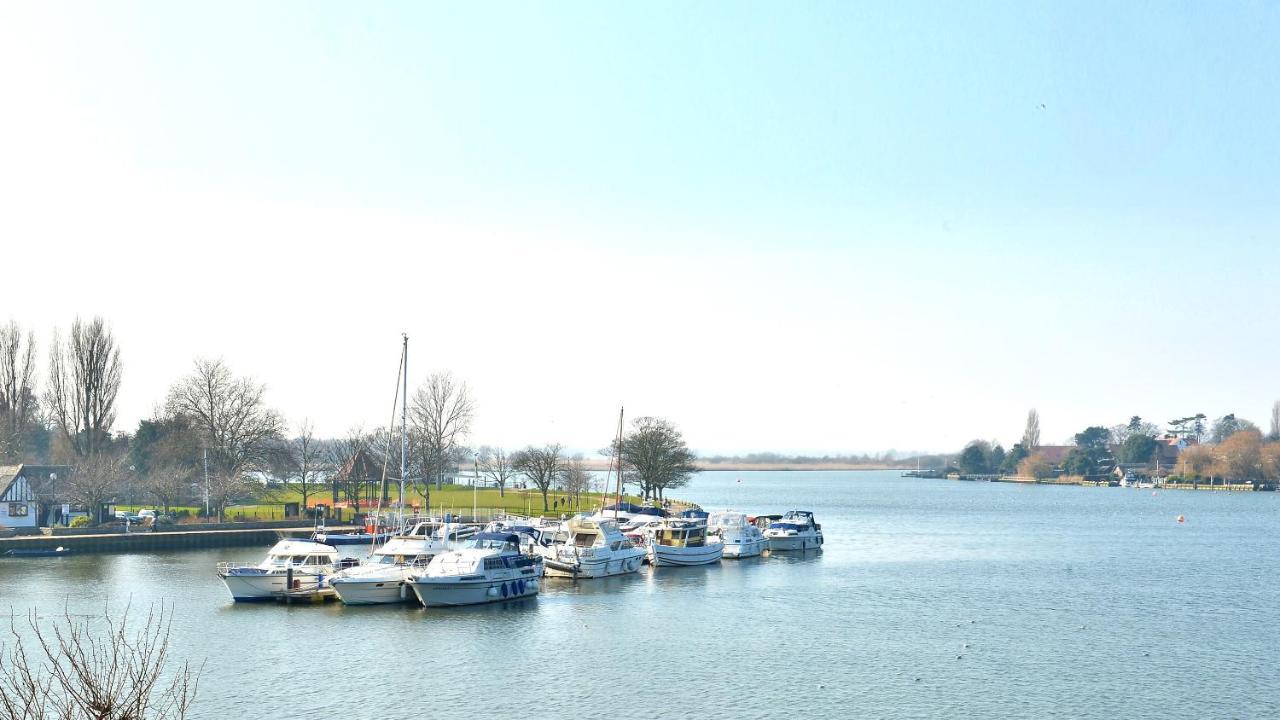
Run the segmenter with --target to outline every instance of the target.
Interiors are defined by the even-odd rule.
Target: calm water
[[[894,473],[705,473],[678,494],[707,506],[758,512],[811,507],[823,524],[828,546],[822,554],[754,559],[705,568],[644,569],[638,576],[585,583],[550,580],[540,598],[516,604],[452,610],[323,606],[233,605],[212,568],[219,559],[259,560],[264,548],[0,561],[0,608],[90,613],[131,600],[136,608],[161,600],[175,604],[173,654],[204,662],[197,717],[396,718],[441,707],[478,716],[762,717],[780,710],[793,717],[944,718],[1033,717],[1129,718],[1280,717],[1280,496],[1015,485],[902,479]]]

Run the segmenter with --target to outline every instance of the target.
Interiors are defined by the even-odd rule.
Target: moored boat
[[[521,552],[518,534],[481,532],[474,535],[465,548],[443,553],[432,559],[425,569],[410,573],[407,582],[422,604],[429,607],[473,605],[536,596],[539,592],[544,566],[542,557]]]
[[[645,533],[649,535],[648,553],[651,564],[658,566],[688,566],[709,564],[719,562],[722,556],[724,545],[719,538],[708,537],[706,523],[700,520],[667,518],[654,528],[648,528]]]
[[[723,558],[743,558],[761,555],[767,547],[768,543],[760,529],[750,521],[744,513],[736,512],[715,512],[708,516],[708,530],[709,534],[719,537],[723,543]]]
[[[646,550],[633,544],[619,529],[616,521],[596,517],[576,516],[566,522],[560,531],[543,531],[541,541],[534,549],[544,559],[546,576],[580,579],[598,578],[637,572],[646,558]]]
[[[278,542],[269,550],[265,559],[257,565],[237,565],[229,563],[218,563],[217,574],[237,602],[291,598],[323,598],[332,596],[333,592],[326,580],[344,565],[346,561],[340,561],[336,549],[331,546],[304,540],[285,539]]]
[[[770,552],[781,551],[804,550],[820,548],[824,542],[820,524],[816,523],[812,511],[792,510],[787,512],[778,520],[771,523],[764,533]]]
[[[439,524],[431,520],[417,523],[404,534],[393,537],[375,551],[368,562],[335,573],[328,583],[345,605],[387,604],[417,600],[407,585],[409,573],[424,569],[431,559],[450,548],[449,543],[433,536]]]

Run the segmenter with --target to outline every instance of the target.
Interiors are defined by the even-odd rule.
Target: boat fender
[[[522,579],[518,581],[518,586],[519,594],[523,595],[526,591],[526,585],[525,580]]]
[[[504,582],[501,587],[501,593],[504,598],[509,596],[508,584]]]
[[[497,597],[499,593],[497,587],[491,587],[487,589],[486,594],[491,597]]]

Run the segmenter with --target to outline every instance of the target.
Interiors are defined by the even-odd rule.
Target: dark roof
[[[49,498],[53,496],[53,475],[65,479],[74,471],[74,467],[67,465],[42,465],[23,464],[17,465],[0,467],[0,497],[4,497],[19,477],[25,478],[32,492],[38,497]]]
[[[1036,448],[1033,454],[1039,453],[1049,462],[1053,464],[1058,464],[1062,462],[1070,451],[1077,446],[1072,445],[1044,445]]]
[[[338,480],[378,480],[382,478],[383,465],[375,460],[367,450],[361,449],[354,454],[343,466],[338,473]]]

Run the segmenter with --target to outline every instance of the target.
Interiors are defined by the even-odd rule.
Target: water
[[[259,560],[263,549],[0,560],[0,609],[90,613],[130,601],[142,609],[161,599],[174,605],[173,654],[205,663],[195,717],[397,718],[412,713],[488,716],[761,717],[778,712],[805,717],[928,718],[1038,717],[1113,718],[1280,717],[1280,495],[1039,486],[902,479],[894,473],[705,473],[676,494],[714,508],[776,513],[794,506],[815,511],[827,538],[824,552],[726,562],[713,567],[645,569],[637,576],[579,583],[549,580],[540,598],[513,604],[447,610],[393,607],[234,605],[212,569],[218,559]]]

